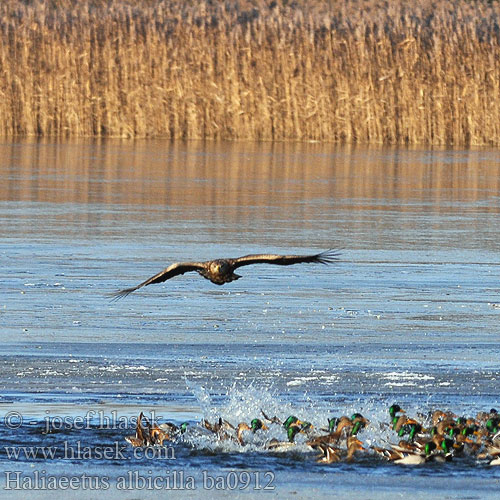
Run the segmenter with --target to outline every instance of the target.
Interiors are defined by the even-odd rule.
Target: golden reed
[[[460,0],[365,0],[235,0],[227,1],[211,0],[3,0],[0,4],[0,135],[144,137],[324,141],[352,143],[451,145],[500,145],[500,5],[495,3]]]

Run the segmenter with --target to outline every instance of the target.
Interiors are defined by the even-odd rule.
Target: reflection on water
[[[1,174],[0,199],[48,202],[129,204],[175,206],[221,206],[242,207],[249,206],[282,207],[300,201],[318,200],[342,203],[348,200],[353,209],[358,205],[365,207],[385,201],[399,205],[400,210],[407,210],[406,203],[418,201],[440,208],[443,200],[468,203],[485,200],[500,193],[500,162],[496,151],[481,150],[459,151],[337,148],[318,144],[284,143],[203,143],[197,142],[175,143],[154,141],[129,143],[108,141],[103,143],[85,142],[58,143],[42,142],[25,142],[0,145]],[[497,205],[482,207],[486,210],[499,210]]]
[[[498,406],[498,338],[500,246],[500,153],[490,150],[461,151],[339,148],[316,144],[197,143],[90,141],[60,143],[26,142],[0,144],[0,263],[4,285],[0,301],[0,387],[9,400],[5,406],[20,402],[33,414],[43,416],[44,404],[127,405],[154,407],[161,404],[199,419],[205,409],[194,393],[201,387],[224,402],[229,393],[250,387],[258,394],[272,394],[272,400],[256,398],[255,405],[296,405],[298,413],[311,400],[323,420],[334,411],[366,409],[381,417],[397,398],[415,413],[420,407],[443,406],[462,413]],[[191,273],[144,289],[114,304],[107,300],[106,293],[137,284],[173,261],[238,255],[260,251],[312,251],[342,247],[342,261],[332,266],[250,266],[242,270],[242,279],[219,288]],[[307,491],[276,457],[268,457],[266,467],[276,468],[298,493]],[[375,477],[371,468],[323,469],[331,482],[338,471],[354,485],[360,472]],[[486,472],[459,466],[452,472],[461,478]],[[403,472],[386,468],[395,477],[382,487],[398,488]],[[423,493],[426,484],[411,477],[407,488]],[[301,472],[312,481],[318,471],[308,462]],[[243,454],[247,465],[259,468],[261,459]],[[182,464],[197,467],[201,458],[189,455]],[[207,459],[211,467],[221,467],[217,457]]]

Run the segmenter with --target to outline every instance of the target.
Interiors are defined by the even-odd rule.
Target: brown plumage
[[[151,426],[148,419],[143,415],[142,411],[137,418],[136,427],[136,432],[135,436],[129,436],[125,437],[125,440],[135,447],[148,446],[152,443],[150,432],[150,428]],[[146,427],[143,426],[142,421],[144,418],[146,421]]]
[[[322,453],[317,461],[319,463],[330,463],[337,462],[341,460],[341,456],[344,452],[339,448],[337,448],[329,444],[323,443],[318,445],[318,448]],[[344,459],[348,462],[353,462],[356,451],[362,450],[364,451],[363,443],[354,436],[350,436],[347,441],[347,453]]]
[[[337,425],[336,430],[328,434],[324,435],[317,436],[307,442],[307,445],[313,448],[317,447],[321,447],[323,445],[328,445],[337,444],[340,440],[343,435],[344,429],[350,429],[353,427],[353,423],[350,418],[346,416],[342,416],[339,420]]]
[[[235,269],[246,265],[259,264],[290,265],[301,263],[319,263],[326,264],[334,262],[338,260],[339,254],[336,250],[329,250],[318,254],[310,255],[285,255],[263,254],[248,255],[237,258],[218,259],[202,262],[190,262],[174,263],[162,271],[136,286],[119,291],[113,294],[113,298],[118,299],[126,296],[140,288],[151,284],[160,283],[179,275],[194,271],[198,272],[202,276],[215,284],[220,285],[239,279],[241,276],[234,273]]]

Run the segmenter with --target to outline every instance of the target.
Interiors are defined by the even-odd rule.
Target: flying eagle
[[[156,283],[160,283],[176,276],[181,275],[187,272],[195,271],[205,278],[215,284],[220,285],[239,279],[241,276],[234,273],[234,270],[242,266],[262,263],[280,265],[291,265],[301,263],[320,263],[325,264],[332,263],[338,260],[339,252],[332,249],[315,255],[290,255],[256,254],[248,255],[237,258],[218,259],[202,262],[190,262],[174,263],[162,271],[136,286],[118,291],[111,296],[115,299],[119,299],[128,295],[141,287]]]

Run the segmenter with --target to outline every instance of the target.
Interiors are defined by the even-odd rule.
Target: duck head
[[[328,418],[328,430],[330,433],[334,432],[338,424],[340,419],[338,417],[334,417],[332,418]]]
[[[253,418],[251,422],[250,427],[252,431],[252,432],[256,432],[256,431],[261,429],[263,430],[267,430],[268,428],[260,419],[256,418]]]
[[[404,411],[398,404],[394,404],[389,407],[389,413],[393,421],[397,413],[405,413],[405,409]]]

